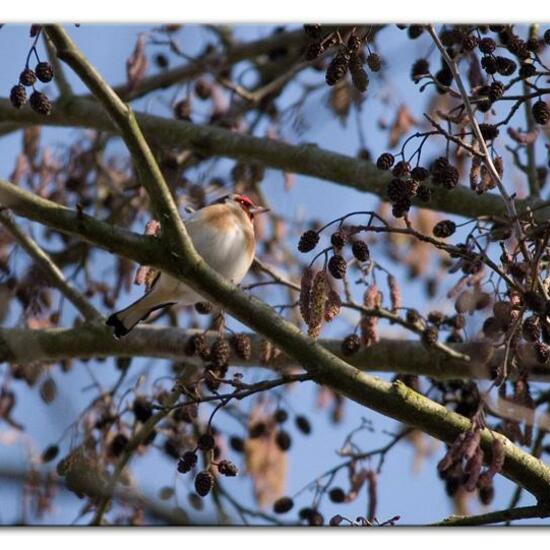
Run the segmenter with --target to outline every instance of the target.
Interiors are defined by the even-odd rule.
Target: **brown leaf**
[[[23,151],[26,156],[32,165],[36,159],[38,152],[41,132],[41,128],[38,126],[32,126],[24,129],[23,134]]]
[[[9,180],[15,184],[19,184],[23,178],[30,173],[30,169],[29,162],[27,157],[24,153],[20,153],[17,157],[16,163],[13,171],[9,177]]]
[[[245,443],[245,452],[246,470],[252,479],[255,496],[259,506],[263,508],[271,504],[285,493],[287,473],[287,453],[281,451],[275,440],[275,430],[269,429],[268,433],[261,437],[247,439]],[[259,421],[267,422],[269,418],[264,415],[263,406],[258,403],[250,414],[250,425]]]
[[[346,80],[342,80],[335,86],[331,90],[328,103],[330,108],[338,118],[342,126],[345,127],[350,110],[352,101],[351,90],[351,84]]]
[[[535,128],[530,132],[522,132],[510,127],[506,130],[511,138],[518,143],[523,145],[527,145],[531,144],[535,142],[539,134],[539,128]]]
[[[139,85],[147,70],[148,62],[145,52],[145,38],[144,34],[140,34],[136,42],[133,52],[126,62],[127,78],[130,91],[134,91]]]
[[[470,56],[470,61],[467,75],[471,88],[475,87],[480,86],[484,83],[484,80],[478,58],[475,54]]]
[[[406,134],[417,122],[406,105],[401,105],[398,111],[395,119],[391,127],[388,148],[394,148],[399,143],[404,134]]]
[[[284,187],[285,191],[289,191],[294,187],[295,181],[295,174],[287,172],[283,172],[284,183]]]

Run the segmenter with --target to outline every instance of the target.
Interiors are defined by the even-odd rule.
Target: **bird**
[[[270,210],[256,204],[244,194],[231,193],[192,213],[184,222],[187,231],[198,253],[210,267],[235,284],[239,284],[248,271],[255,257],[254,216]],[[192,305],[202,300],[201,296],[184,283],[164,272],[159,272],[146,293],[127,307],[114,313],[106,320],[106,324],[114,329],[114,337],[118,339],[126,335],[141,321],[145,320],[153,311],[179,303],[186,305]]]

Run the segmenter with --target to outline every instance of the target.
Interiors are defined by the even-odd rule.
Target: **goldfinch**
[[[184,224],[198,253],[210,267],[235,284],[239,284],[248,271],[254,259],[255,253],[254,216],[269,210],[255,205],[253,201],[245,195],[233,193],[225,196],[205,207],[192,213]],[[176,303],[190,305],[201,301],[201,296],[186,285],[166,273],[160,272],[145,295],[127,307],[113,314],[107,319],[106,324],[114,329],[114,336],[118,338],[127,334],[141,321],[147,318],[151,312]]]

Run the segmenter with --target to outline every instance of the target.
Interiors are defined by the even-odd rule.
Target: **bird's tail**
[[[113,314],[107,319],[106,324],[114,328],[114,334],[116,338],[127,335],[139,322],[147,318],[151,312],[156,310],[173,304],[175,302],[170,302],[159,304],[153,304],[149,293],[134,302],[129,306]]]

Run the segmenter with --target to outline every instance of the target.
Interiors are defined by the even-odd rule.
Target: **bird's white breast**
[[[194,213],[185,223],[187,229],[197,251],[210,266],[226,278],[237,284],[244,278],[253,260],[254,250],[251,246],[253,242],[253,232],[251,223],[237,212],[227,216],[221,228],[219,224],[205,223],[208,218],[208,207]]]

